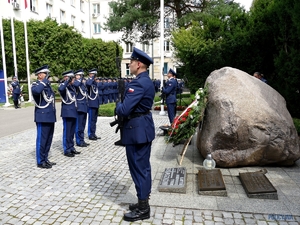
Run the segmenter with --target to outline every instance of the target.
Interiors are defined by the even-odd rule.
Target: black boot
[[[14,103],[15,109],[19,108],[18,107],[18,101],[13,101]]]
[[[133,204],[130,204],[129,206],[129,210],[132,211],[138,208],[139,204],[137,203]],[[148,198],[149,201],[150,197],[150,195]]]
[[[126,221],[132,222],[134,221],[148,219],[150,218],[150,207],[148,201],[148,199],[144,200],[138,200],[138,207],[132,211],[128,213],[125,213],[123,218],[125,222]]]

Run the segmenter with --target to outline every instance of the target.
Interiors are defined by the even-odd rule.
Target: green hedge
[[[100,105],[98,112],[98,116],[110,117],[114,116],[115,104],[116,103],[110,103],[106,104]]]

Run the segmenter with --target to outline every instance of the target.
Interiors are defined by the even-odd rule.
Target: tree
[[[159,30],[160,12],[160,0],[121,0],[108,3],[112,9],[112,13],[109,17],[105,26],[105,28],[113,32],[123,32],[124,34],[122,38],[124,42],[134,42],[132,41],[145,42],[160,36]],[[208,0],[164,0],[165,13],[165,17],[172,19],[168,21],[171,27],[176,27],[189,26],[183,18],[190,15],[193,11],[202,11],[210,1]]]

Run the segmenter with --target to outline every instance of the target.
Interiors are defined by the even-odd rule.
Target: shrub
[[[300,135],[300,119],[294,118],[293,117],[293,121],[297,131],[298,135]]]

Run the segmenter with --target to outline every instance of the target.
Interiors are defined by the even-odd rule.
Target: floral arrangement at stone
[[[174,144],[174,145],[178,144],[183,140],[185,140],[191,137],[195,132],[197,127],[203,118],[207,102],[208,89],[207,86],[203,89],[204,88],[199,88],[196,93],[195,95],[195,99],[179,116],[175,117],[171,126],[171,128],[168,132],[168,136],[166,136],[166,141]]]

